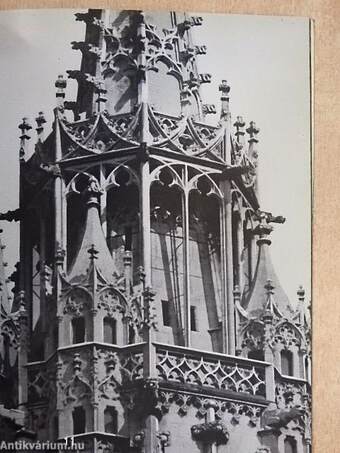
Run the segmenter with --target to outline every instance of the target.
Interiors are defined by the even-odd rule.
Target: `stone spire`
[[[111,282],[116,271],[115,265],[108,249],[100,221],[98,208],[99,204],[98,200],[102,192],[95,177],[89,177],[88,185],[83,193],[85,200],[87,211],[84,233],[81,244],[69,274],[69,280],[73,283],[82,281],[87,276],[90,265],[90,260],[94,262],[93,258],[94,256],[96,268],[102,276],[107,282]]]
[[[268,308],[268,300],[270,301],[270,305],[272,312],[287,317],[291,317],[293,313],[288,297],[281,285],[274,268],[270,254],[270,249],[271,241],[268,237],[273,228],[267,222],[266,214],[261,217],[260,223],[254,232],[260,236],[257,242],[258,246],[258,257],[253,280],[248,294],[244,299],[242,303],[243,307],[251,318],[260,318]]]

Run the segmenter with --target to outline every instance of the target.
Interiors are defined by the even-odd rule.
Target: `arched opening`
[[[157,112],[161,112],[176,116],[180,116],[180,89],[178,80],[174,77],[168,74],[169,69],[165,63],[159,61],[157,64],[157,72],[151,71],[148,72],[149,88],[149,103]],[[168,93],[169,95],[165,97],[160,95],[160,93]]]
[[[242,277],[241,276],[242,269],[241,268],[241,260],[242,258],[241,253],[243,248],[243,244],[240,244],[240,227],[242,230],[242,221],[239,212],[234,211],[232,215],[232,233],[233,255],[233,272],[234,284],[240,285]]]
[[[259,349],[253,349],[255,350],[250,350],[248,353],[248,358],[251,359],[255,360],[264,361],[265,359],[264,355],[264,351]]]
[[[106,433],[110,433],[113,434],[117,433],[118,425],[118,418],[116,409],[112,406],[107,406],[104,411],[104,428]]]
[[[297,453],[297,446],[296,441],[294,438],[290,437],[286,437],[284,441],[284,453]]]
[[[158,293],[161,300],[159,310],[159,315],[165,328],[161,328],[161,334],[164,341],[180,345],[184,345],[182,312],[183,296],[183,238],[182,215],[182,194],[177,185],[172,185],[175,177],[171,170],[164,168],[159,172],[159,180],[154,181],[150,190],[151,230],[151,240],[152,280],[162,282]]]
[[[215,351],[221,351],[221,335],[218,308],[220,303],[221,291],[221,254],[220,231],[220,204],[218,198],[211,194],[214,185],[207,176],[200,176],[197,182],[196,188],[189,193],[189,261],[191,314],[191,332],[199,330],[199,339],[193,332],[192,337],[199,343],[198,347]],[[197,176],[193,174],[192,179]]]
[[[113,70],[107,70],[104,75],[104,80],[105,88],[107,91],[107,95],[106,110],[112,115],[127,113],[131,111],[137,100],[137,84],[136,71],[130,68],[129,60],[123,57],[122,58],[116,59],[114,64],[115,66]]]
[[[310,370],[309,367],[309,359],[307,355],[304,359],[305,375],[305,379],[307,379],[308,381],[309,377]]]
[[[109,317],[105,317],[103,320],[103,335],[104,343],[115,344],[117,343],[117,323],[115,319]]]
[[[292,376],[293,374],[293,353],[290,351],[285,349],[281,351],[281,372],[283,375]]]
[[[72,319],[72,340],[73,344],[81,343],[85,342],[85,321],[84,317],[78,317]]]
[[[72,412],[73,428],[73,434],[81,434],[85,432],[86,428],[86,415],[85,411],[83,407],[78,406],[74,408]]]
[[[134,344],[136,341],[136,335],[134,327],[131,325],[129,325],[128,330],[128,343],[130,344]]]
[[[67,203],[67,261],[68,269],[71,269],[81,242],[85,225],[86,217],[86,210],[84,201],[80,195],[75,193],[68,194]]]
[[[246,287],[250,287],[253,277],[254,272],[253,265],[254,258],[253,253],[253,233],[251,223],[248,214],[243,222],[243,248],[244,252],[243,261],[244,263],[243,268],[245,283]]]
[[[123,273],[124,269],[124,258],[126,250],[132,252],[132,278],[137,275],[137,269],[140,264],[139,216],[139,194],[138,187],[134,184],[129,173],[125,168],[120,168],[114,176],[114,183],[107,192],[106,199],[107,240],[108,246],[117,266],[117,271]]]

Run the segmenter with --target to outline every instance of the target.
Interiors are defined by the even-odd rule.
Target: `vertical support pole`
[[[215,410],[215,408],[213,404],[210,404],[208,408],[207,407],[206,422],[208,423],[212,423],[216,421]],[[217,447],[216,442],[212,442],[211,444],[207,446],[207,453],[217,453]]]
[[[189,212],[189,202],[188,179],[188,169],[185,164],[183,177],[184,189],[182,200],[182,212],[183,234],[183,265],[184,277],[183,281],[184,289],[184,332],[185,346],[190,348],[191,344],[191,322],[190,315],[191,317],[190,308],[190,253],[189,248],[190,242],[189,233],[190,235]]]
[[[254,234],[252,234],[250,250],[250,268],[249,285],[252,280],[253,280],[254,276],[254,270],[256,269],[256,265],[258,256],[258,248],[257,241]]]
[[[100,219],[103,232],[105,238],[107,241],[108,236],[107,225],[107,192],[106,190],[100,198]],[[99,180],[100,186],[102,189],[104,184],[105,179],[104,168],[103,164],[100,164],[100,176]]]
[[[221,275],[222,285],[222,298],[221,296],[222,304],[222,353],[228,353],[228,336],[227,332],[228,320],[227,301],[228,293],[227,278],[226,255],[226,237],[225,233],[226,229],[226,221],[225,206],[224,199],[222,199],[220,205],[220,235],[221,253],[221,269],[222,277]]]
[[[140,199],[141,221],[142,245],[142,259],[145,275],[145,287],[151,286],[151,240],[150,207],[150,180],[149,161],[147,156],[143,156],[144,158],[141,163],[141,186]]]
[[[226,314],[224,321],[226,322],[227,334],[228,341],[225,347],[226,352],[231,355],[235,355],[235,313],[233,297],[233,258],[232,251],[233,247],[232,240],[232,210],[231,187],[231,183],[229,179],[225,179],[222,183],[222,189],[224,197],[223,201],[224,205],[224,214],[225,222],[224,226],[225,246],[225,285],[226,303],[227,307]]]
[[[244,274],[243,265],[241,259],[242,259],[244,239],[243,234],[243,227],[241,213],[240,211],[240,215],[237,224],[237,231],[238,261],[238,283],[240,291],[242,292],[244,287]]]
[[[20,291],[18,296],[19,314],[20,334],[18,356],[18,409],[26,411],[27,400],[28,384],[27,364],[28,344],[29,340],[28,335],[28,319],[27,312],[25,308],[25,291]]]
[[[54,193],[55,209],[55,256],[59,249],[66,250],[66,246],[65,239],[66,241],[65,214],[65,210],[66,208],[64,198],[64,183],[61,174],[57,174],[55,178],[55,189]],[[62,152],[60,131],[60,127],[58,119],[58,108],[55,111],[55,161],[57,164],[62,157]]]
[[[235,317],[235,328],[236,344],[236,348],[235,352],[237,356],[240,356],[242,352],[242,348],[240,334],[239,335],[240,321],[240,315],[239,311],[240,299],[241,294],[240,289],[238,285],[235,285],[233,293],[234,297]]]
[[[272,312],[268,311],[263,315],[262,319],[265,325],[264,330],[264,355],[265,361],[271,363],[266,367],[265,374],[266,398],[268,401],[275,402],[275,374],[273,362],[273,353],[272,349],[270,345],[272,324],[273,320]]]

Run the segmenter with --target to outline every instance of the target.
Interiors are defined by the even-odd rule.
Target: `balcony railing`
[[[167,345],[156,344],[157,358],[157,368],[159,380],[163,382],[189,384],[251,395],[265,397],[266,387],[265,377],[266,369],[270,365],[266,363],[254,360],[250,360],[221,354],[201,351]]]

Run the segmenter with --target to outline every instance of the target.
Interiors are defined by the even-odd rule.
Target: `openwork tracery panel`
[[[245,364],[235,361],[231,362],[230,361],[199,354],[185,354],[159,349],[157,355],[157,364],[158,376],[160,380],[168,382],[176,382],[203,386],[255,395],[264,396],[265,385],[264,376],[264,367],[260,366],[256,366],[251,363]]]

